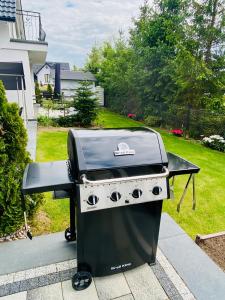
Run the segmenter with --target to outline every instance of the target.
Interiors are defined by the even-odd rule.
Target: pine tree
[[[27,136],[23,121],[19,115],[19,110],[17,105],[13,103],[7,103],[4,87],[2,81],[0,81],[0,236],[2,235],[11,233],[19,228],[23,223],[23,210],[21,189],[23,173],[27,163],[31,161],[28,153],[26,150],[27,140]],[[40,195],[36,195],[31,197],[33,201],[29,201],[30,198],[27,197],[26,202],[26,208],[29,215],[34,211],[34,203],[38,204],[42,201]]]
[[[90,84],[88,81],[82,81],[84,82],[80,82],[80,86],[76,91],[76,93],[74,99],[74,107],[77,112],[77,113],[76,117],[78,122],[83,126],[90,126],[95,119],[96,119],[98,110],[97,98],[95,97],[95,93],[91,91]]]

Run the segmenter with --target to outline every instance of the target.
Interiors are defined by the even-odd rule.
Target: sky
[[[139,12],[139,7],[143,4],[143,0],[22,0],[23,9],[28,10],[37,11],[41,13],[43,27],[47,35],[46,40],[49,43],[47,61],[69,62],[71,66],[75,65],[79,67],[83,66],[93,45],[99,45],[105,40],[112,40],[121,29],[126,35],[129,29],[132,25],[132,18],[138,16]]]

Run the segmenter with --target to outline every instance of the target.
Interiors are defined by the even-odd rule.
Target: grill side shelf
[[[43,163],[32,163],[28,164],[25,170],[23,180],[22,191],[24,195],[28,194],[44,192],[52,191],[65,190],[71,190],[74,186],[74,181],[71,177],[67,160],[62,161],[58,161]]]
[[[167,152],[168,161],[169,177],[172,177],[177,175],[192,174],[197,173],[201,170],[200,169],[199,167],[184,159],[172,153]]]

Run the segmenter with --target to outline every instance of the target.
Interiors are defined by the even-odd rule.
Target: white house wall
[[[76,89],[80,87],[81,86],[79,82],[74,80],[65,80],[61,79],[61,92],[63,92],[65,98],[73,98],[76,92]],[[92,82],[90,85],[91,90],[95,93],[100,105],[103,106],[104,106],[104,90],[103,88],[99,86],[95,87],[95,82]]]
[[[29,119],[34,119],[33,101],[35,94],[32,67],[33,64],[44,63],[46,58],[47,52],[47,43],[32,42],[20,41],[22,40],[14,41],[11,40],[12,37],[16,38],[22,38],[17,36],[16,35],[15,24],[13,23],[4,22],[0,21],[0,62],[21,62],[23,65],[25,80],[26,89],[22,98],[22,93],[22,92],[17,93],[17,91],[5,91],[9,102],[16,102],[20,107],[23,106],[26,111],[25,116]],[[23,103],[22,99],[25,97],[26,103]]]
[[[61,92],[63,92],[65,97],[71,98],[72,97],[75,95],[76,89],[80,87],[81,86],[79,82],[74,80],[65,80],[61,79]],[[91,89],[93,90],[95,86],[95,83],[91,83],[90,86]]]
[[[51,77],[51,70],[49,66],[47,65],[46,65],[38,72],[37,77],[37,79],[38,83],[43,85],[47,84],[49,84],[45,82],[45,75],[49,75],[50,81],[49,83],[53,85],[54,84],[54,80]]]
[[[100,86],[96,86],[95,88],[96,96],[99,102],[100,107],[101,106],[104,106],[104,88],[103,88]]]
[[[24,109],[27,108],[27,115],[28,119],[33,119],[34,117],[33,104],[34,92],[34,88],[32,80],[30,67],[29,56],[27,51],[20,50],[6,49],[1,49],[0,47],[0,61],[5,62],[22,62],[24,71],[26,89],[24,93],[26,101],[27,102],[23,105],[22,104],[22,93],[20,90],[19,95],[19,101],[17,91],[9,91],[11,90],[6,91],[7,98],[9,102],[14,102],[18,104],[19,106],[25,106]]]

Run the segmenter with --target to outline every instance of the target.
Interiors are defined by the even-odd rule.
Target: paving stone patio
[[[122,273],[110,276],[98,278],[94,278],[90,287],[83,291],[74,291],[71,284],[71,279],[76,270],[77,263],[76,256],[76,242],[68,243],[63,240],[63,233],[58,233],[34,238],[32,241],[26,240],[0,244],[0,296],[2,300],[49,300],[53,299],[66,300],[109,300],[113,299],[126,300],[164,300],[168,299],[175,300],[193,300],[195,299],[206,300],[210,299],[221,300],[225,299],[225,275],[220,268],[215,265],[211,260],[185,233],[167,214],[163,214],[160,232],[160,237],[156,264],[152,266],[146,264],[135,269]],[[200,263],[198,266],[197,259]]]
[[[83,291],[78,292],[73,290],[71,283],[71,278],[76,271],[76,259],[33,269],[13,273],[0,277],[1,295],[3,300],[12,300],[16,299],[33,300],[47,300],[51,299],[68,300],[72,299],[81,300],[101,300],[122,299],[126,300],[133,299],[143,300],[154,299],[162,300],[171,299],[182,300],[195,299],[194,297],[179,276],[175,278],[172,273],[176,273],[163,255],[159,250],[157,257],[158,259],[157,264],[151,267],[146,264],[133,270],[128,271],[124,273],[94,279],[90,287]],[[163,262],[163,267],[159,262]],[[167,273],[163,270],[167,268]],[[173,283],[169,277],[173,278]],[[2,295],[11,293],[7,296]],[[1,288],[5,285],[5,289]]]

